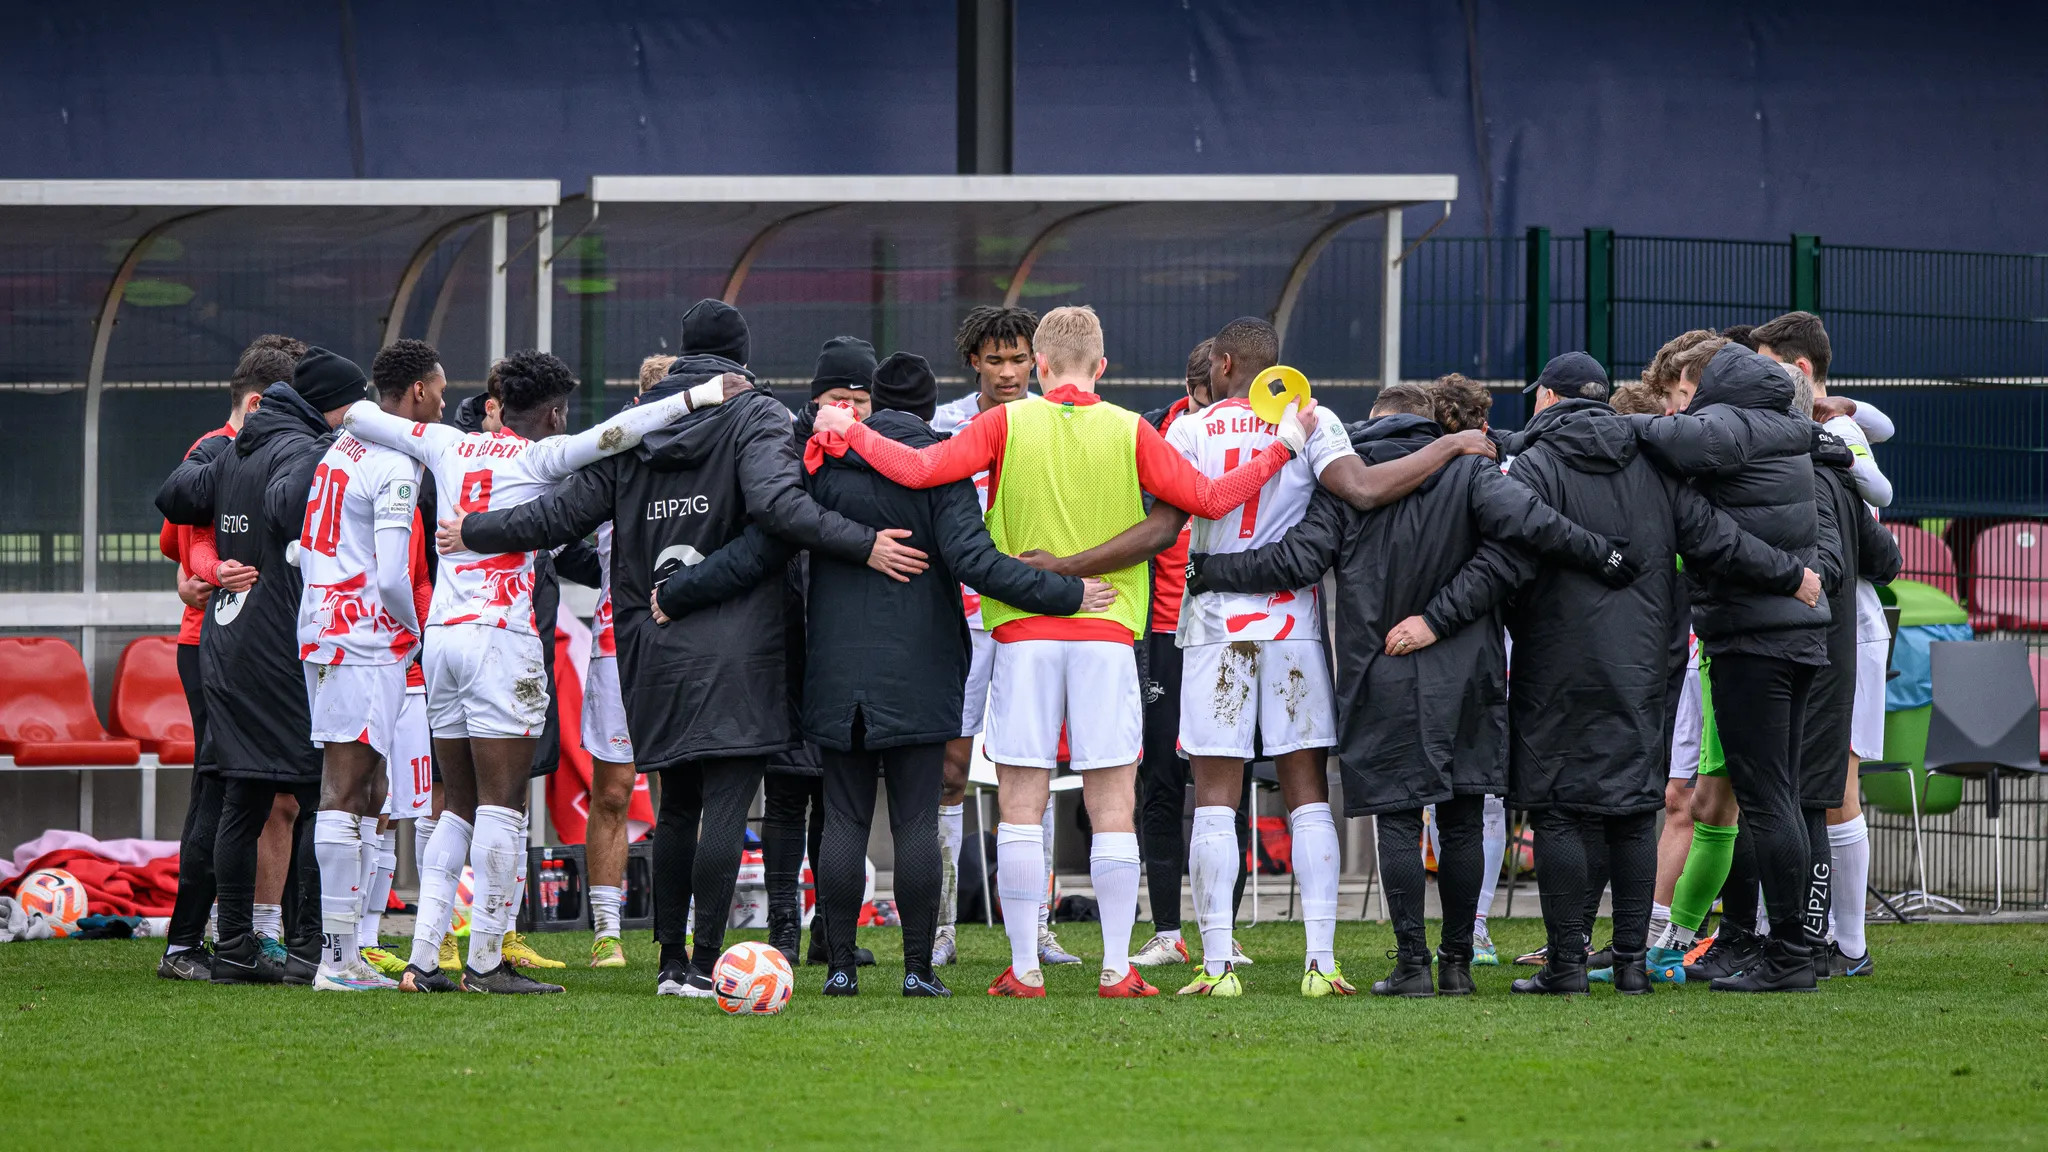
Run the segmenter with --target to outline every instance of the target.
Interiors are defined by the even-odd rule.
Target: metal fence
[[[1970,784],[1959,807],[1951,813],[1921,817],[1919,834],[1925,855],[1925,891],[1953,901],[1970,910],[2048,908],[2048,782],[2039,776],[2001,777],[2000,829],[1995,838],[1991,831],[1980,784]],[[1922,890],[1912,816],[1866,810],[1872,841],[1871,885],[1886,894]]]

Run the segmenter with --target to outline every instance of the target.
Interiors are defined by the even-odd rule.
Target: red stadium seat
[[[1980,631],[1995,630],[2048,631],[2048,522],[2024,521],[1997,525],[1981,531],[1974,541],[1971,608],[1972,625]]]
[[[1900,548],[1903,564],[1900,576],[1933,586],[1960,603],[1956,563],[1951,550],[1941,538],[1914,525],[1889,521],[1885,526],[1891,531]]]
[[[11,755],[21,767],[83,766],[88,767],[137,765],[141,748],[135,739],[108,738],[95,711],[83,662],[74,647],[60,639],[43,637],[0,637],[0,755]]]
[[[176,640],[169,636],[149,636],[132,641],[124,650],[117,665],[110,707],[109,728],[114,735],[138,740],[144,752],[156,754],[161,765],[190,765],[194,757],[194,733],[189,709],[176,666]]]

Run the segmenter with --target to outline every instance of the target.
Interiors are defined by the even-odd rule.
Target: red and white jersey
[[[378,585],[377,533],[381,528],[407,529],[406,562],[410,561],[410,541],[420,483],[420,466],[405,454],[364,442],[343,431],[331,445],[315,469],[298,544],[297,562],[304,578],[298,621],[299,659],[318,664],[389,665],[407,658],[419,640],[381,601]]]
[[[599,526],[596,533],[596,545],[600,566],[600,594],[591,627],[592,641],[590,654],[592,658],[612,657],[617,655],[613,623],[613,608],[611,594],[610,575],[613,534],[613,523],[608,521]]]
[[[1355,453],[1342,422],[1324,411],[1301,456],[1293,458],[1263,485],[1257,495],[1219,520],[1192,518],[1189,549],[1201,553],[1237,553],[1275,542],[1304,515],[1320,474],[1333,460]],[[1270,594],[1211,592],[1184,598],[1177,636],[1178,647],[1238,641],[1324,638],[1316,586]],[[1199,471],[1215,479],[1277,444],[1277,428],[1254,415],[1246,399],[1224,399],[1197,413],[1185,414],[1171,424],[1164,439]]]
[[[958,432],[981,414],[980,394],[977,390],[935,409],[931,425],[935,431],[950,435]],[[982,630],[981,596],[970,587],[962,583],[961,590],[965,613],[970,629]],[[975,475],[973,479],[981,512],[986,517],[990,501],[990,474],[985,471]]]

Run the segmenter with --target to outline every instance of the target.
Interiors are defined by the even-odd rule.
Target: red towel
[[[21,876],[46,868],[61,868],[73,874],[88,890],[88,914],[108,915],[169,916],[172,912],[178,885],[178,858],[174,855],[156,858],[143,865],[122,864],[80,849],[59,849],[34,858],[22,871]],[[20,876],[0,886],[0,894],[11,894],[17,886]]]

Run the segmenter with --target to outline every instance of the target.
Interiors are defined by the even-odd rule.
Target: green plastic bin
[[[1921,814],[1936,815],[1952,812],[1960,805],[1963,790],[1961,778],[1928,774],[1924,764],[1931,705],[1887,712],[1885,727],[1885,760],[1905,762],[1913,776],[1912,788],[1917,789]],[[1968,623],[1968,613],[1949,596],[1928,584],[1910,580],[1898,580],[1878,590],[1881,600],[1900,609],[1899,628]],[[1866,804],[1883,812],[1904,815],[1913,811],[1907,772],[1867,775],[1860,780]]]

